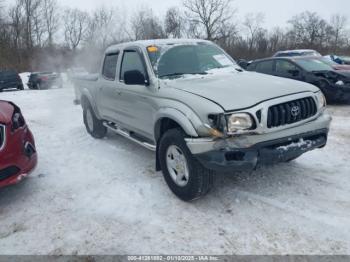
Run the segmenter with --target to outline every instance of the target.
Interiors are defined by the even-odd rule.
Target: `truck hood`
[[[221,106],[226,111],[242,109],[251,107],[264,101],[270,100],[275,98],[302,92],[316,92],[320,89],[312,85],[303,82],[282,78],[251,72],[231,72],[209,73],[208,75],[200,76],[185,76],[181,78],[170,80],[161,80],[161,86],[174,88],[203,97]]]

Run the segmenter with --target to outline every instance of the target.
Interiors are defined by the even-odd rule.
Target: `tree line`
[[[265,15],[261,13],[249,13],[242,19],[238,19],[238,9],[233,0],[184,0],[180,6],[169,7],[160,19],[151,8],[144,6],[133,12],[129,13],[115,7],[100,7],[89,13],[75,8],[64,8],[60,6],[57,0],[15,0],[14,4],[6,6],[3,0],[0,0],[0,68],[9,67],[22,71],[49,70],[62,70],[80,62],[90,70],[94,70],[101,53],[109,45],[127,41],[166,38],[198,38],[211,40],[217,43],[236,59],[254,59],[270,56],[277,51],[286,49],[305,48],[315,49],[324,54],[350,54],[350,34],[348,17],[336,13],[326,19],[314,12],[305,11],[288,19],[286,27],[277,26],[268,30],[264,25]]]

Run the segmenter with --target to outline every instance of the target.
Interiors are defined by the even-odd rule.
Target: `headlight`
[[[326,99],[322,92],[321,91],[317,93],[316,93],[318,104],[318,109],[322,109],[322,108],[326,107],[327,104]]]
[[[254,126],[254,122],[252,118],[249,114],[245,113],[238,113],[236,114],[232,114],[232,115],[228,117],[227,123],[228,127],[228,133],[234,133],[238,131],[244,130],[248,130],[252,128]]]

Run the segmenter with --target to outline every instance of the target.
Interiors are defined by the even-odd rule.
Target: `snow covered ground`
[[[103,140],[95,140],[87,134],[83,125],[81,108],[73,105],[73,88],[39,91],[28,90],[0,93],[0,99],[12,100],[20,106],[35,136],[39,155],[39,164],[35,172],[21,184],[0,190],[0,254],[9,254],[194,254],[350,254],[350,106],[331,107],[334,120],[328,146],[324,149],[311,152],[294,162],[261,169],[253,173],[219,175],[214,190],[205,198],[190,204],[179,201],[168,189],[161,174],[154,171],[155,161],[152,153],[114,134]]]

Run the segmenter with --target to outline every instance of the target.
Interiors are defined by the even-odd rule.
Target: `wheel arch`
[[[161,170],[160,165],[158,153],[159,151],[159,142],[162,137],[164,133],[171,129],[178,128],[182,129],[185,134],[190,137],[198,137],[198,134],[194,127],[189,118],[179,111],[175,109],[167,108],[158,113],[157,116],[154,129],[154,137],[157,145],[156,152],[156,170],[159,171]]]
[[[82,108],[87,107],[85,106],[90,105],[92,108],[95,114],[98,119],[102,119],[101,118],[99,114],[99,111],[98,111],[96,103],[94,101],[93,97],[90,92],[86,89],[85,88],[82,92],[80,102],[81,100],[81,104]]]

